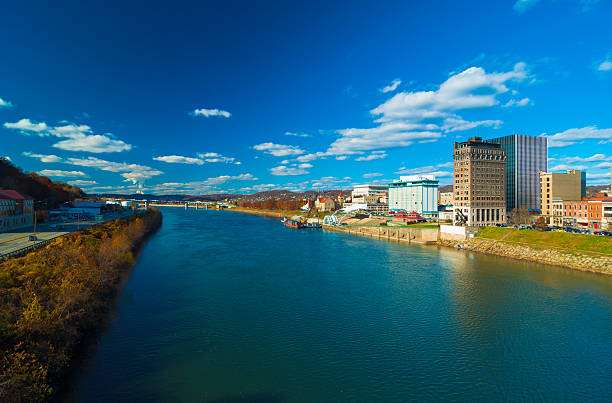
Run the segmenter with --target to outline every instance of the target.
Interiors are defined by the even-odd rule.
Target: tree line
[[[147,236],[161,225],[162,215],[157,209],[150,209],[144,213],[110,222],[59,238],[44,248],[19,258],[9,259],[0,264],[0,402],[21,402],[44,401],[52,396],[54,387],[66,372],[85,336],[94,331],[103,323],[113,297],[119,287],[121,278],[133,264],[133,254]]]
[[[33,172],[25,173],[19,168],[10,163],[6,158],[0,158],[0,189],[11,189],[30,196],[36,200],[45,203],[47,208],[54,208],[66,202],[79,198],[85,198],[86,194],[80,188],[61,182],[55,182],[44,176],[39,175]]]

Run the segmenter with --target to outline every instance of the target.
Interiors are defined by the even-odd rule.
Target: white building
[[[355,185],[352,194],[353,199],[388,192],[388,185]],[[355,201],[352,202],[355,203]]]
[[[452,191],[450,192],[440,192],[439,195],[439,204],[442,205],[446,206],[453,205],[453,193]]]
[[[389,211],[395,211],[416,212],[425,217],[437,217],[438,211],[438,182],[433,175],[416,175],[414,176],[401,176],[400,179],[395,181],[389,185]]]

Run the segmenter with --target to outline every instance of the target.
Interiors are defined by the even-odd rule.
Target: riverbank
[[[222,211],[236,212],[255,215],[262,216],[279,218],[288,217],[304,214],[304,212],[297,210],[278,210],[258,209],[238,207],[226,209]]]
[[[484,228],[477,237],[464,240],[448,240],[440,239],[439,230],[431,228],[342,226],[338,227],[325,225],[324,229],[406,244],[436,245],[509,258],[563,267],[588,272],[612,275],[612,254],[608,254],[610,239],[596,236],[534,231],[516,231],[508,230],[496,239],[490,237],[496,237],[500,231],[496,228]]]
[[[158,209],[150,209],[143,213],[116,220],[62,237],[42,249],[19,258],[8,259],[0,264],[0,366],[0,399],[4,402],[43,401],[52,396],[56,385],[61,381],[73,362],[75,354],[87,337],[103,326],[110,306],[125,277],[134,263],[134,256],[147,238],[161,226],[162,216]]]
[[[574,250],[568,250],[531,244],[524,244],[480,237],[477,237],[463,241],[441,240],[437,244],[443,246],[515,259],[563,267],[581,271],[612,275],[612,256],[598,253],[591,253]]]
[[[426,226],[406,226],[398,227],[390,226],[358,225],[365,220],[347,219],[346,223],[354,225],[338,226],[323,225],[323,229],[407,244],[436,245],[510,258],[563,267],[583,271],[612,275],[612,240],[606,237],[527,230],[518,231],[511,228],[488,227],[481,229],[477,237],[459,241],[440,239],[439,229]],[[229,211],[273,217],[281,217],[300,214],[295,212],[241,208],[234,208]]]

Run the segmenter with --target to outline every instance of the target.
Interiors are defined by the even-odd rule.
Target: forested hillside
[[[10,163],[7,159],[0,158],[0,189],[11,189],[30,196],[36,200],[46,202],[49,209],[68,201],[87,196],[80,188],[61,182],[55,182],[46,177],[32,172],[26,173],[19,168]]]

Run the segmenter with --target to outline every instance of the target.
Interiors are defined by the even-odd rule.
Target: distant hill
[[[0,189],[11,189],[32,197],[37,201],[44,203],[49,208],[54,208],[63,203],[69,201],[79,198],[83,198],[87,196],[80,188],[61,182],[55,182],[44,176],[39,175],[33,172],[25,173],[19,168],[11,164],[6,158],[0,158]]]
[[[594,196],[598,193],[602,192],[602,191],[606,192],[610,192],[610,185],[599,185],[595,186],[587,186],[586,191],[587,197],[590,197]]]
[[[295,192],[285,190],[278,190],[264,191],[251,194],[231,194],[227,193],[200,195],[162,195],[140,194],[117,194],[113,193],[95,194],[90,194],[91,197],[112,198],[121,198],[139,200],[183,201],[213,201],[211,202],[222,201],[244,200],[253,201],[262,201],[272,199],[289,199],[293,200],[314,199],[319,195],[322,197],[332,197],[336,198],[341,192],[345,195],[350,195],[352,190],[340,190],[335,190]]]
[[[453,185],[447,185],[443,186],[440,186],[438,190],[441,193],[445,193],[452,192],[453,190]]]

